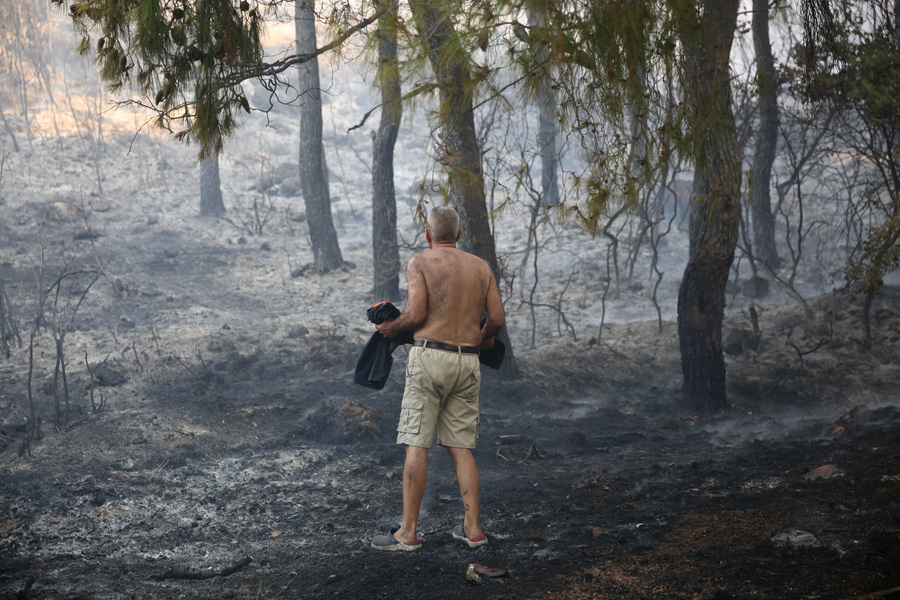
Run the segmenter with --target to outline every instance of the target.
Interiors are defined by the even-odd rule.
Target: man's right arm
[[[490,349],[493,345],[493,336],[497,334],[502,328],[505,322],[505,317],[498,286],[492,271],[489,270],[491,274],[485,304],[485,308],[487,315],[482,331],[483,341],[480,347],[484,350]]]

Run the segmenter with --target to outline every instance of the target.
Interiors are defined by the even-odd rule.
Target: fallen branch
[[[219,576],[227,576],[249,565],[252,561],[252,557],[246,556],[239,559],[231,565],[218,569],[210,567],[202,568],[189,566],[173,567],[169,569],[164,573],[156,578],[160,580],[169,579],[179,579],[202,580],[208,579]]]
[[[161,463],[161,464],[156,467],[153,472],[155,474],[159,472],[162,469],[170,463],[171,457],[166,457]]]
[[[183,366],[190,374],[207,387],[207,389],[211,389],[208,383],[200,377],[186,364],[177,356],[172,357]]]
[[[475,572],[480,575],[493,578],[502,577],[510,577],[510,571],[505,569],[498,569],[489,567],[475,562],[472,567]]]
[[[529,447],[519,444],[501,446],[497,449],[496,454],[498,462],[501,466],[511,466],[515,464],[526,464],[531,457],[540,458],[540,455],[533,441]]]
[[[862,595],[852,597],[847,600],[875,600],[881,598],[900,592],[900,586],[889,589],[880,591]]]

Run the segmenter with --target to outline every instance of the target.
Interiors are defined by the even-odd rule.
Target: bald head
[[[428,223],[432,239],[434,242],[439,244],[456,242],[459,231],[459,217],[456,211],[452,208],[448,206],[437,206],[432,209],[428,219]]]

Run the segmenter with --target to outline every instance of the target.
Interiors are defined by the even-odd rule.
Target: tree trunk
[[[0,117],[2,119],[4,126],[12,141],[14,151],[18,153],[19,151],[19,146],[14,131],[8,122],[4,112],[0,109]]]
[[[432,2],[424,0],[410,0],[409,4],[415,15],[422,13],[422,21],[417,24],[429,50],[429,56],[440,91],[440,103],[439,162],[443,165],[447,179],[447,194],[460,216],[462,232],[461,247],[487,261],[496,272],[497,266],[496,254],[486,207],[481,151],[478,143],[474,120],[471,77],[463,50],[453,43],[456,34],[449,16],[441,12]]]
[[[542,185],[542,198],[545,204],[555,204],[559,199],[557,176],[558,155],[556,145],[556,139],[558,134],[556,112],[556,99],[550,87],[550,82],[547,78],[541,82],[541,88],[539,94],[539,129],[538,138],[540,150],[542,173],[541,181]]]
[[[315,269],[319,272],[325,272],[340,268],[344,265],[332,217],[322,138],[322,120],[320,83],[318,61],[313,59],[298,66],[298,88],[302,94],[300,112],[299,173],[305,205]],[[308,54],[316,51],[316,34],[314,8],[314,0],[295,0],[295,18],[297,54]]]
[[[539,121],[538,140],[541,162],[541,180],[542,200],[544,204],[554,204],[559,198],[557,178],[557,171],[558,155],[556,145],[558,133],[557,103],[555,94],[551,86],[552,84],[548,74],[544,74],[541,78],[538,94],[538,113]],[[542,12],[532,9],[529,13],[529,21],[533,23],[535,27],[542,27],[544,22]],[[541,58],[545,58],[546,52],[542,52]]]
[[[775,158],[779,120],[777,100],[779,85],[769,38],[769,18],[768,0],[753,0],[752,30],[757,62],[758,103],[759,123],[749,183],[748,198],[752,219],[754,255],[757,260],[773,269],[780,268],[782,262],[777,252],[775,241],[775,224],[770,201],[770,187],[772,167]]]
[[[449,17],[428,0],[409,0],[409,6],[417,17],[416,25],[429,51],[429,57],[440,91],[440,134],[439,161],[446,171],[448,195],[460,217],[462,231],[461,248],[485,260],[493,271],[498,282],[501,278],[486,205],[482,158],[475,127],[472,95],[474,86],[465,56]],[[518,377],[518,371],[505,327],[497,336],[506,346],[506,356],[500,374],[509,378]]]
[[[900,0],[895,0],[894,5],[894,31],[898,44],[900,44]]]
[[[219,171],[219,161],[218,156],[214,153],[210,152],[200,163],[200,216],[220,216],[224,215],[225,211],[221,189]]]
[[[373,274],[374,278],[373,301],[400,300],[399,286],[400,262],[397,235],[397,214],[393,166],[394,148],[402,116],[401,88],[397,58],[397,14],[395,6],[380,19],[377,32],[379,57],[377,81],[381,91],[382,107],[378,131],[374,136],[373,161]]]
[[[741,156],[733,111],[729,72],[729,58],[740,0],[704,0],[701,5],[699,28],[684,20],[680,33],[686,56],[685,89],[694,144],[695,164],[694,200],[690,215],[690,255],[679,290],[678,307],[678,326],[683,374],[682,397],[690,406],[711,412],[727,406],[725,362],[722,347],[722,324],[724,317],[725,289],[737,242],[740,216]]]

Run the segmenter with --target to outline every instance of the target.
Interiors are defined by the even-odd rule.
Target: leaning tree
[[[417,34],[416,47],[430,64],[433,80],[420,89],[436,91],[438,99],[436,118],[438,129],[437,158],[445,178],[444,194],[459,214],[462,233],[461,248],[483,259],[491,268],[499,284],[502,276],[500,270],[486,202],[482,150],[475,127],[474,99],[480,78],[474,74],[471,60],[472,48],[466,35],[471,32],[458,29],[458,24],[464,24],[458,4],[441,0],[408,0]],[[518,377],[518,368],[505,326],[497,336],[506,345],[506,357],[500,368],[500,375],[509,379]]]
[[[726,282],[738,239],[742,157],[733,113],[730,74],[730,56],[740,0],[667,0],[659,2],[496,0],[480,12],[485,26],[509,28],[509,53],[536,98],[546,77],[553,78],[564,135],[573,136],[586,154],[587,168],[572,176],[577,196],[557,205],[562,213],[577,219],[594,234],[602,231],[605,216],[612,207],[635,203],[640,193],[677,156],[692,163],[695,173],[690,232],[690,254],[679,293],[678,322],[684,380],[682,390],[685,403],[712,411],[726,406],[725,365],[721,341]],[[527,14],[542,14],[541,21],[527,20]]]
[[[373,268],[373,300],[400,300],[400,260],[397,236],[397,211],[394,176],[394,148],[400,128],[402,113],[402,94],[398,48],[398,30],[400,26],[397,3],[390,0],[378,0],[389,7],[389,12],[379,20],[375,36],[377,48],[377,71],[375,83],[381,93],[381,114],[377,131],[373,133],[373,153],[372,176],[373,193],[372,212]]]

